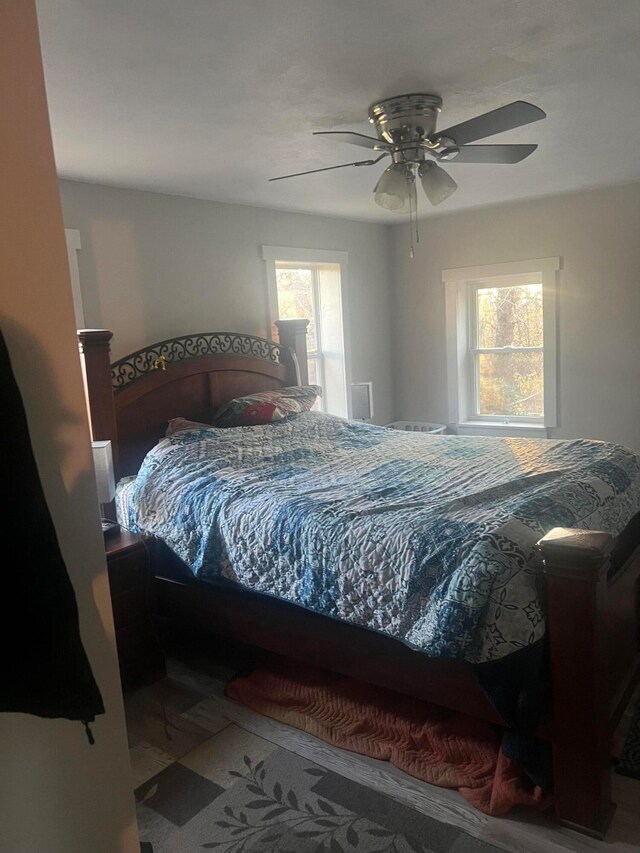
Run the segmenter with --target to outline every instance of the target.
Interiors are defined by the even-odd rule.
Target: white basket
[[[440,434],[445,432],[447,428],[445,424],[409,421],[396,421],[385,425],[388,428],[397,430],[433,434]]]

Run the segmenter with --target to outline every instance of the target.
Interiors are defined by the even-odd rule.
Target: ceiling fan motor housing
[[[437,118],[442,106],[442,99],[438,96],[421,93],[415,93],[387,98],[370,106],[368,112],[369,121],[374,125],[379,138],[395,145],[422,140],[435,132]]]

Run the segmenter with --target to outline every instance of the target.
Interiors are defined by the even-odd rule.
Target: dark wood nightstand
[[[166,672],[164,656],[159,644],[153,622],[154,601],[147,542],[143,536],[123,530],[105,540],[106,555],[121,679],[124,688],[152,682],[165,676]]]

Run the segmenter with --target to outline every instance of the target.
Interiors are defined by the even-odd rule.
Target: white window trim
[[[279,261],[286,262],[316,264],[320,263],[337,264],[341,265],[341,290],[343,319],[345,339],[345,350],[347,346],[347,309],[345,285],[348,262],[348,252],[340,251],[283,247],[262,245],[262,258],[266,262],[267,280],[267,291],[268,327],[271,333],[274,321],[278,318],[277,288],[275,263]]]
[[[339,250],[315,249],[262,245],[262,257],[265,262],[267,290],[267,326],[270,336],[273,338],[274,322],[278,317],[277,283],[276,276],[276,262],[282,262],[308,264],[336,264],[340,266],[340,290],[344,346],[344,363],[347,413],[348,419],[352,418],[352,407],[351,396],[348,392],[352,382],[350,329],[347,287],[348,264],[349,258],[348,252]]]
[[[548,429],[557,426],[557,349],[556,312],[557,272],[561,266],[559,257],[546,258],[444,270],[441,277],[445,285],[449,408],[449,419],[460,434],[475,435],[499,435],[546,436]],[[498,277],[539,272],[541,276],[543,293],[544,401],[544,422],[523,418],[509,418],[506,424],[499,418],[469,419],[469,396],[471,363],[469,343],[470,338],[469,296],[470,283]]]
[[[84,329],[85,325],[84,312],[82,300],[77,253],[81,250],[81,242],[80,231],[76,229],[65,229],[65,234],[69,266],[76,325],[76,329]]]

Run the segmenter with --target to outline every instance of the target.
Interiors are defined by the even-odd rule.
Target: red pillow
[[[257,402],[249,406],[239,413],[238,418],[239,425],[259,425],[269,423],[273,420],[279,418],[273,418],[276,411],[276,404],[266,401]]]
[[[297,414],[311,410],[316,400],[322,393],[321,387],[316,385],[290,387],[272,391],[261,392],[234,399],[224,405],[219,409],[214,418],[214,425],[220,427],[228,427],[267,424]]]

